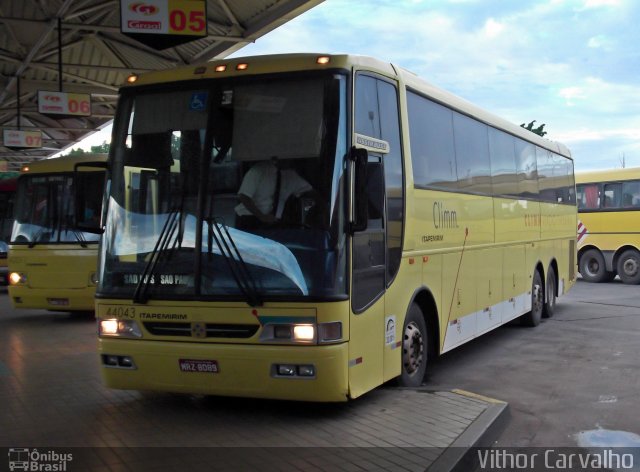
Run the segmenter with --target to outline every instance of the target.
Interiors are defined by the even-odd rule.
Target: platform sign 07
[[[42,135],[41,131],[32,131],[10,130],[3,130],[3,142],[4,146],[12,148],[38,148],[42,147]]]

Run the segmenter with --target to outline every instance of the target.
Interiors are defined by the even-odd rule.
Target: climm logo
[[[156,14],[158,12],[158,8],[154,5],[139,2],[137,3],[133,3],[129,5],[129,10],[130,10],[136,13],[142,14],[147,16]]]
[[[435,229],[448,228],[458,228],[457,215],[456,211],[452,210],[446,209],[443,202],[439,201],[435,201],[433,204],[433,220]]]

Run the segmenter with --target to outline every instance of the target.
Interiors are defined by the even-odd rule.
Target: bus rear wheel
[[[544,289],[540,272],[536,269],[533,278],[531,293],[531,311],[522,316],[521,321],[522,325],[530,327],[534,327],[539,325],[541,321],[544,304]]]
[[[557,295],[556,290],[556,281],[557,279],[554,267],[549,267],[547,277],[545,288],[545,300],[544,307],[542,315],[545,318],[550,318],[554,315]]]
[[[617,269],[618,274],[623,283],[628,284],[636,284],[640,283],[640,253],[633,249],[629,249],[624,251],[618,260]]]
[[[421,385],[424,379],[427,364],[428,352],[428,335],[425,320],[421,310],[416,304],[412,304],[407,314],[403,329],[402,348],[402,359],[401,374],[399,380],[400,386],[409,387],[417,387]]]
[[[596,249],[589,249],[582,254],[579,261],[579,271],[585,281],[595,283],[603,282],[607,279],[609,274],[606,270],[606,267],[603,255]]]

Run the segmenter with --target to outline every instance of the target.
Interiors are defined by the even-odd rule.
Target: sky
[[[237,52],[233,56],[297,52],[348,53],[372,56],[407,68],[426,80],[518,125],[536,120],[536,125],[545,124],[546,138],[564,143],[572,151],[576,171],[607,168],[640,167],[640,29],[636,26],[640,19],[640,0],[325,0],[324,2]],[[93,138],[97,144],[105,140]]]

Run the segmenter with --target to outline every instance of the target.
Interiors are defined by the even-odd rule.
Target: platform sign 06
[[[161,49],[192,40],[207,37],[207,26],[206,1],[200,0],[120,0],[121,16],[121,31],[148,45]]]
[[[38,91],[38,109],[39,113],[51,115],[84,116],[91,116],[91,98],[90,94],[71,93],[48,91]]]

